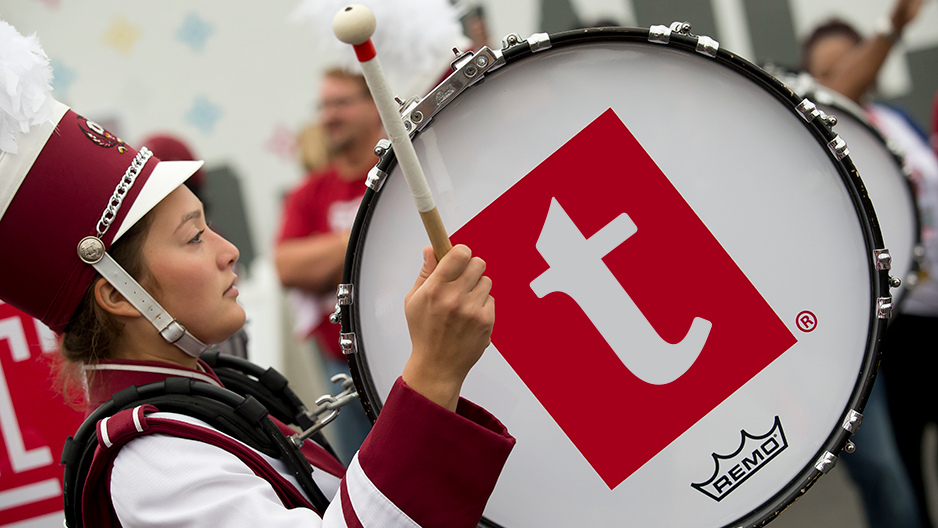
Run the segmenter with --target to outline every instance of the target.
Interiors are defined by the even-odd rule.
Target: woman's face
[[[206,343],[217,343],[223,341],[243,326],[245,319],[244,309],[237,303],[238,290],[234,285],[237,277],[232,269],[240,253],[235,246],[208,228],[201,203],[189,189],[182,184],[160,202],[151,212],[153,220],[143,246],[143,254],[150,276],[156,284],[144,279],[143,285],[165,309],[195,336]]]

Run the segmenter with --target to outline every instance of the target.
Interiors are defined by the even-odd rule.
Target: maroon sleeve
[[[421,526],[476,527],[515,441],[503,424],[485,410],[461,398],[455,413],[435,404],[410,388],[399,377],[372,430],[359,452],[358,459],[363,471],[382,493]]]

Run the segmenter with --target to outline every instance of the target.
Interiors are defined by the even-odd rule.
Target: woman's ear
[[[114,315],[128,317],[140,317],[141,315],[137,309],[119,292],[105,278],[98,278],[94,286],[94,293],[96,301],[104,310]]]

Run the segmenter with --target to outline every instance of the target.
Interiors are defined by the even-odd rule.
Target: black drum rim
[[[873,251],[884,249],[883,239],[873,205],[861,177],[849,155],[839,159],[825,146],[838,135],[818,119],[807,122],[796,108],[804,99],[781,81],[758,66],[730,51],[720,48],[711,60],[736,72],[767,91],[792,113],[816,138],[835,167],[851,199],[865,243],[870,285],[870,318],[862,366],[841,417],[851,410],[862,412],[869,397],[882,354],[881,347],[888,319],[878,317],[875,309],[878,298],[891,297],[888,270],[877,270]],[[358,334],[358,351],[347,356],[352,374],[364,408],[370,419],[376,421],[382,405],[378,392],[372,381],[364,351],[367,337],[360,335],[358,291],[353,289],[351,308],[341,310],[341,332]],[[759,527],[767,524],[804,494],[824,473],[809,465],[773,496],[746,515],[727,524],[723,528]],[[552,49],[592,42],[630,42],[659,47],[663,44],[649,42],[649,28],[582,28],[549,35]],[[360,254],[364,244],[367,227],[381,194],[379,190],[367,188],[352,228],[343,271],[343,284],[355,284],[361,270]],[[852,433],[841,427],[834,427],[812,460],[817,460],[825,453],[839,454],[847,444]],[[517,45],[502,50],[508,66],[522,61],[534,55],[529,44],[523,41]],[[673,33],[667,46],[696,53],[697,36]],[[389,149],[379,161],[377,168],[390,175],[396,164],[393,151]],[[502,526],[483,517],[480,526],[497,528]]]

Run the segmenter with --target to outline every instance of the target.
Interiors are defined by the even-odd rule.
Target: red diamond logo
[[[793,345],[796,339],[613,111],[609,109],[455,233],[453,243],[465,243],[487,262],[487,274],[493,279],[499,317],[492,342],[610,489],[618,485]],[[587,402],[572,397],[575,372],[586,372],[592,381]]]

